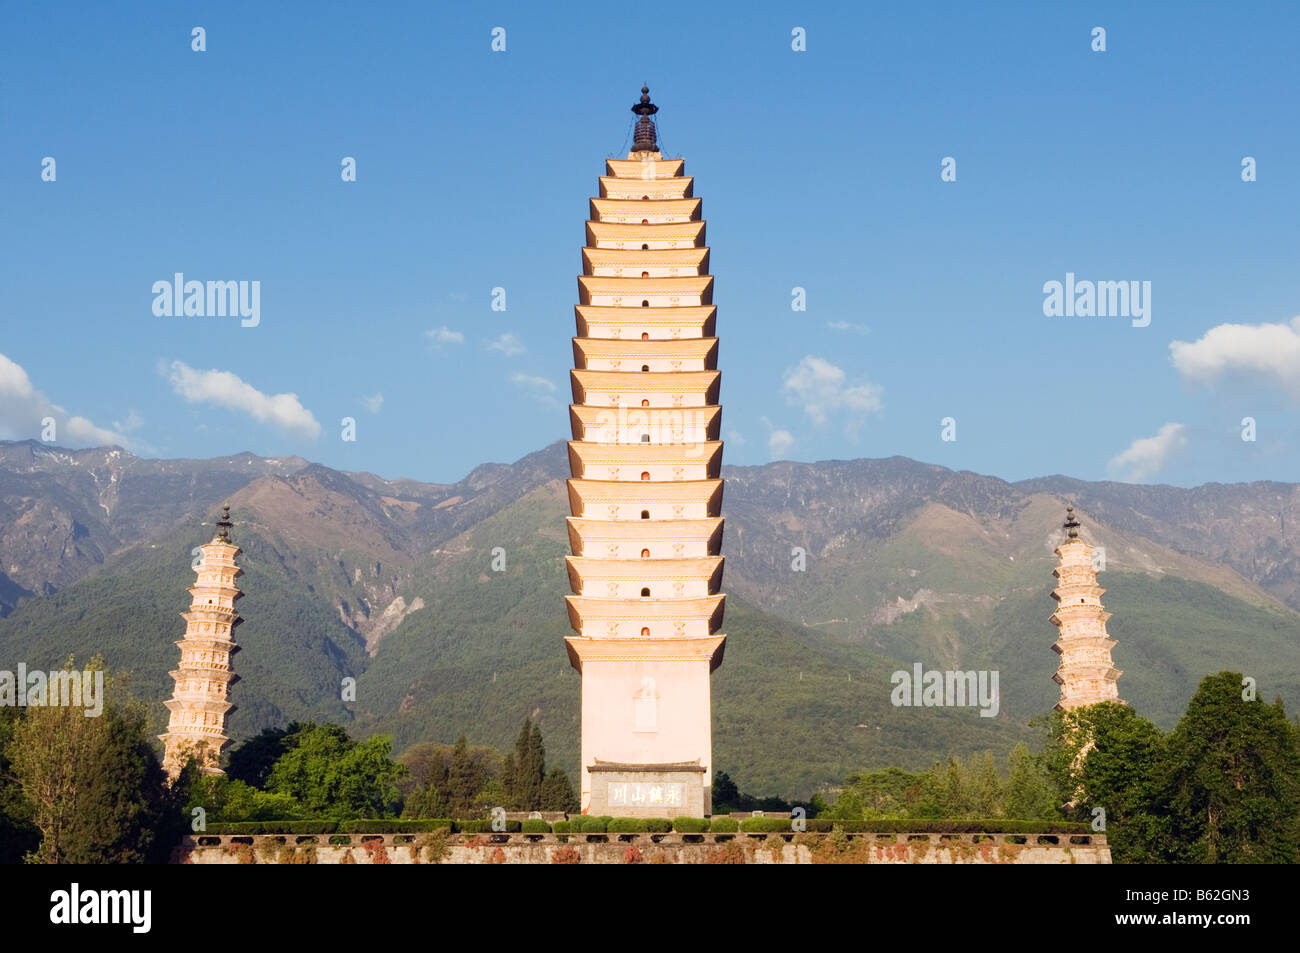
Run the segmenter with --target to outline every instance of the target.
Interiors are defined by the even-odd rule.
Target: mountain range
[[[1176,721],[1202,676],[1228,668],[1255,677],[1262,698],[1281,697],[1293,712],[1300,696],[1300,485],[1271,482],[1179,488],[1046,477],[1016,483],[897,457],[724,468],[726,653],[714,677],[714,762],[748,791],[802,798],[858,769],[895,765],[918,770],[943,757],[991,748],[1000,755],[1036,734],[1029,722],[1056,702],[1052,575],[1066,502],[1077,507],[1085,539],[1105,549],[1104,597],[1123,699],[1164,728]],[[296,457],[263,458],[247,453],[204,460],[153,460],[116,448],[71,450],[25,441],[0,443],[0,669],[56,667],[100,653],[152,706],[161,732],[196,546],[210,538],[215,509],[230,500],[243,573],[232,733],[237,739],[294,719],[331,719],[358,735],[391,734],[397,751],[421,740],[511,745],[525,716],[541,721],[550,762],[577,773],[579,679],[565,657],[568,452],[560,441],[510,464],[484,464],[453,485],[337,471]],[[999,712],[984,718],[976,708],[907,708],[890,704],[891,672],[925,668],[999,672]],[[356,701],[342,701],[341,681],[356,678]]]

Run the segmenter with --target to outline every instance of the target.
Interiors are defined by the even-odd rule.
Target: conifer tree
[[[991,818],[997,816],[1001,809],[1002,799],[1002,786],[998,776],[992,751],[986,751],[972,755],[967,773],[967,787],[965,805],[971,816],[978,818]]]
[[[1020,742],[1016,745],[1008,759],[1009,776],[1003,799],[1003,812],[1008,819],[1033,820],[1059,817],[1046,773],[1024,743]]]
[[[462,734],[457,740],[449,767],[446,792],[449,809],[453,817],[468,818],[474,810],[476,797],[483,789],[486,779],[485,772],[469,753],[466,737]]]
[[[545,750],[539,723],[532,723],[525,759],[517,767],[522,804],[523,809],[533,811],[541,809],[541,794],[545,773]]]
[[[1300,735],[1286,717],[1280,699],[1271,704],[1243,698],[1241,674],[1225,672],[1204,679],[1168,740],[1167,794],[1178,860],[1193,863],[1300,863]]]
[[[567,813],[576,813],[579,809],[579,800],[566,773],[563,769],[555,767],[548,772],[541,786],[541,800],[540,811],[563,811]]]

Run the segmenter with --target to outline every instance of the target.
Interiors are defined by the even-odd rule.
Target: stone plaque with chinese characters
[[[684,785],[680,783],[646,782],[609,782],[608,787],[608,807],[624,806],[648,807],[652,806],[681,807],[684,802]]]

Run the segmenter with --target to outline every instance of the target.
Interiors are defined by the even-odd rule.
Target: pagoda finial
[[[229,515],[230,505],[227,501],[222,508],[222,516],[216,523],[218,530],[218,538],[223,542],[229,542],[229,531],[233,524],[230,520]]]
[[[1075,517],[1073,505],[1067,504],[1066,511],[1066,522],[1062,525],[1067,531],[1067,536],[1072,539],[1078,537],[1078,527],[1081,525]]]
[[[636,123],[634,131],[632,152],[658,152],[655,122],[650,117],[658,112],[658,107],[651,102],[647,85],[642,85],[640,101],[631,107],[632,111],[640,117]]]

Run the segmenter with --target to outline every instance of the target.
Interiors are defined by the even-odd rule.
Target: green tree
[[[936,763],[924,777],[922,783],[923,796],[916,806],[916,815],[920,817],[958,818],[969,817],[967,772],[961,762],[955,757],[950,757],[946,764]]]
[[[511,809],[516,810],[520,809],[523,799],[519,789],[518,771],[515,759],[515,753],[507,753],[501,775],[502,788],[506,793],[506,802]]]
[[[242,781],[254,788],[264,789],[274,764],[288,749],[287,738],[303,730],[305,726],[295,721],[286,728],[269,727],[234,748],[229,755],[225,773],[232,779]]]
[[[1106,832],[1115,860],[1126,863],[1159,861],[1167,849],[1167,824],[1161,791],[1164,781],[1164,743],[1160,730],[1129,707],[1114,701],[1055,713],[1049,724],[1049,739],[1041,758],[1060,802],[1075,820],[1091,821],[1105,811]]]
[[[1169,737],[1167,793],[1178,860],[1194,863],[1294,863],[1300,860],[1300,840],[1297,836],[1300,810],[1300,733],[1287,719],[1280,700],[1271,705],[1242,699],[1242,675],[1225,672],[1203,679],[1186,712]]]
[[[276,762],[269,775],[267,787],[270,792],[290,795],[314,816],[336,818],[384,817],[394,815],[402,800],[396,783],[405,773],[406,767],[391,760],[391,739],[375,735],[363,742],[353,741],[342,728],[332,724],[317,725],[311,724],[284,738],[288,749]]]
[[[192,784],[185,810],[186,817],[193,817],[194,808],[203,808],[208,823],[225,822],[291,820],[303,819],[306,813],[301,805],[292,797],[286,794],[260,791],[239,780],[218,775],[198,778]]]
[[[869,820],[907,817],[915,803],[921,799],[922,777],[894,767],[883,770],[850,775],[834,804],[827,812],[828,817],[847,820]]]
[[[530,732],[525,757],[517,763],[517,780],[522,810],[534,811],[541,809],[541,793],[545,775],[545,751],[540,724],[532,723]]]
[[[719,812],[719,808],[724,807],[735,809],[739,798],[739,791],[737,785],[726,772],[719,771],[714,775],[712,787],[712,800],[715,813]]]
[[[20,863],[25,855],[39,846],[41,839],[40,831],[31,822],[32,806],[25,800],[20,783],[13,774],[7,751],[16,726],[21,717],[21,709],[0,706],[0,863]]]
[[[562,811],[568,813],[576,813],[580,806],[578,797],[574,790],[567,773],[561,768],[555,767],[548,772],[541,786],[541,811]]]
[[[89,864],[165,862],[180,831],[179,792],[169,788],[147,732],[147,709],[124,692],[120,680],[103,675],[102,659],[94,658],[82,676],[103,676],[103,707],[99,716],[87,717],[87,708],[68,705],[29,707],[13,729],[6,753],[13,774],[30,809],[31,822],[41,833],[40,845],[26,857],[32,862]],[[74,668],[71,657],[64,668]]]
[[[1001,781],[998,776],[992,751],[985,751],[971,756],[966,775],[967,787],[964,798],[965,806],[970,815],[977,818],[991,818],[999,815],[1002,810],[1003,793]]]
[[[502,775],[502,782],[506,800],[514,809],[532,811],[540,809],[542,784],[545,776],[545,751],[539,726],[526,717],[516,741],[513,753],[507,756],[505,768]]]
[[[1016,745],[1008,759],[1008,780],[1003,797],[1003,812],[1006,817],[1014,819],[1032,820],[1058,818],[1057,805],[1045,770],[1036,758],[1032,756],[1027,746],[1022,742]]]
[[[403,818],[434,818],[447,817],[451,815],[450,807],[444,793],[435,785],[416,788],[407,798],[404,804],[402,814]]]
[[[457,740],[451,757],[446,785],[446,798],[453,817],[468,818],[475,812],[475,802],[486,782],[487,773],[482,764],[471,755],[465,736],[461,735]]]

